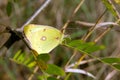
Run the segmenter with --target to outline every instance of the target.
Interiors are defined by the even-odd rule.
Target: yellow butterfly
[[[55,28],[49,26],[41,25],[30,24],[24,27],[24,34],[29,42],[30,47],[34,50],[39,54],[46,53],[48,53],[61,43],[63,39],[64,35],[61,31]]]

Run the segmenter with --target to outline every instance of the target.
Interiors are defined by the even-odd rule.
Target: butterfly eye
[[[45,41],[47,39],[46,36],[42,36],[40,40]]]

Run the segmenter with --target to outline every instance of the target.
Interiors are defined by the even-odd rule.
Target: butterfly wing
[[[35,50],[38,54],[44,53],[48,53],[58,45],[60,44],[63,38],[63,33],[60,32],[62,31],[60,31],[55,28],[49,26],[39,25],[30,24],[26,26],[25,25],[24,32],[24,33],[27,39],[29,40],[31,48]]]

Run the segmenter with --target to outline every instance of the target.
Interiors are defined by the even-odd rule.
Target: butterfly
[[[38,54],[47,53],[48,53],[61,43],[63,41],[64,35],[61,31],[55,28],[50,26],[40,25],[33,24],[29,24],[24,27],[24,31],[23,31],[25,36],[27,39],[31,48],[37,52]]]

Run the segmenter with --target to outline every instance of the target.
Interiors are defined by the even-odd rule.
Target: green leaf
[[[27,53],[25,53],[20,50],[16,52],[16,54],[9,60],[16,62],[18,64],[20,64],[30,68],[33,68],[36,64],[35,60],[34,59],[33,55],[29,55],[29,56],[25,54]]]
[[[46,70],[47,68],[47,63],[45,62],[49,61],[50,57],[49,54],[39,54],[37,57],[37,63],[42,70]]]
[[[40,59],[36,61],[38,66],[39,66],[41,70],[46,70],[47,68],[48,67],[46,62],[41,59]]]
[[[65,75],[65,72],[63,71],[64,70],[59,67],[53,64],[48,64],[48,68],[46,70],[47,73],[50,74],[63,76]]]
[[[114,64],[113,67],[119,70],[120,70],[120,63],[118,64]]]
[[[101,60],[106,63],[112,64],[115,63],[120,63],[120,58],[102,58]]]
[[[13,59],[17,59],[22,51],[20,50],[18,50],[15,54],[13,58]]]
[[[99,46],[94,44],[94,45],[89,46],[85,51],[85,52],[89,53],[97,51],[105,48],[103,45],[101,45]]]
[[[114,68],[118,70],[120,70],[120,58],[102,58],[101,61],[108,64]]]
[[[7,11],[7,15],[10,16],[11,15],[13,6],[11,5],[13,5],[12,2],[9,1],[7,4],[6,11]]]
[[[87,47],[89,45],[87,45],[81,40],[74,40],[70,42],[69,41],[68,46],[79,49],[81,49],[81,50]]]
[[[36,64],[36,62],[34,61],[32,62],[30,62],[27,66],[30,68],[34,67]]]
[[[38,61],[40,59],[44,61],[45,62],[49,61],[50,57],[49,54],[41,54],[37,56]]]
[[[85,34],[87,32],[84,30],[79,30],[77,31],[76,31],[69,36],[71,37],[69,38],[74,39]]]
[[[28,56],[28,57],[24,62],[25,65],[31,64],[29,63],[33,61],[34,63],[34,57],[32,56]],[[23,57],[26,58],[26,56]]]
[[[90,53],[106,48],[102,45],[100,45],[100,46],[95,44],[94,42],[85,42],[81,40],[74,40],[70,42],[67,42],[67,44],[65,44],[66,46],[76,49],[80,51],[82,51],[86,53]]]
[[[68,46],[81,50],[83,50],[88,47],[94,44],[92,42],[88,43],[83,42],[85,41],[79,40],[74,40],[70,42],[69,41]]]
[[[17,59],[17,60],[22,62],[25,61],[25,57],[24,59],[25,55],[25,53],[21,53]]]

